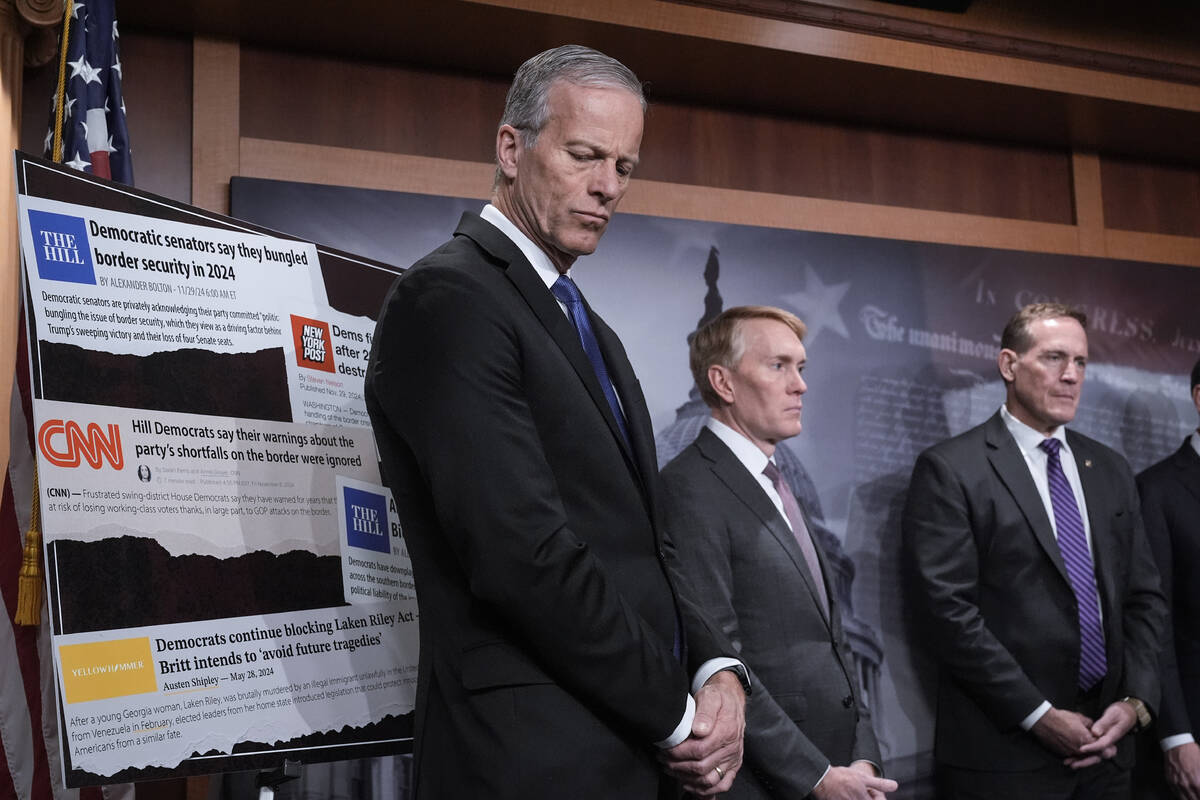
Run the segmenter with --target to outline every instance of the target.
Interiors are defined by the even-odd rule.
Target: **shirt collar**
[[[746,437],[719,420],[710,416],[706,422],[706,426],[727,446],[752,475],[760,475],[770,459],[752,442]]]
[[[1040,452],[1040,443],[1047,438],[1053,438],[1059,440],[1064,450],[1071,452],[1066,440],[1064,425],[1056,427],[1049,437],[1018,419],[1007,409],[1006,405],[1002,405],[1000,410],[1003,421],[1020,448],[1024,453]]]
[[[493,204],[487,203],[479,215],[497,228],[518,247],[548,288],[553,286],[560,274],[551,261],[548,255],[523,233]]]
[[[1190,440],[1193,448],[1196,451],[1197,455],[1200,455],[1200,429],[1191,434]]]

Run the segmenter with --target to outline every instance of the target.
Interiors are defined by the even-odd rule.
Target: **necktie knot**
[[[779,483],[782,476],[778,468],[774,462],[768,461],[763,470],[763,474],[773,483]]]
[[[577,306],[582,304],[582,296],[576,284],[566,275],[560,275],[551,288],[552,292],[557,299],[569,306]]]
[[[1052,458],[1058,457],[1062,442],[1061,443],[1058,439],[1052,438],[1046,438],[1038,446]]]

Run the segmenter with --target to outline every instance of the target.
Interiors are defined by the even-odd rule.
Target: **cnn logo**
[[[60,467],[78,467],[84,459],[94,469],[100,469],[105,459],[116,470],[123,470],[124,463],[120,437],[120,427],[116,424],[108,424],[107,437],[101,426],[95,423],[89,423],[85,431],[73,420],[52,419],[44,423],[38,431],[38,444],[41,453],[50,463]]]

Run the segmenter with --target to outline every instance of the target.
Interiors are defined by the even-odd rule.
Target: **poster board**
[[[51,632],[67,786],[272,767],[286,759],[316,761],[405,752],[411,748],[419,617],[406,550],[390,495],[382,486],[361,390],[375,316],[397,269],[111,183],[18,153],[16,167],[25,313]]]

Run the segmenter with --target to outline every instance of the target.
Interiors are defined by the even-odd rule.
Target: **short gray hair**
[[[565,45],[536,54],[520,66],[509,89],[500,125],[510,125],[519,132],[523,145],[528,148],[535,145],[537,138],[549,119],[549,92],[555,81],[562,80],[581,86],[625,89],[638,98],[644,112],[647,106],[641,82],[631,70],[620,62],[593,49],[579,45]]]
[[[1040,302],[1026,305],[1016,312],[1006,325],[1001,336],[1000,348],[1009,349],[1019,354],[1025,354],[1033,345],[1033,337],[1029,330],[1033,323],[1040,320],[1067,318],[1075,319],[1086,331],[1088,321],[1086,313],[1074,307],[1056,302]]]

